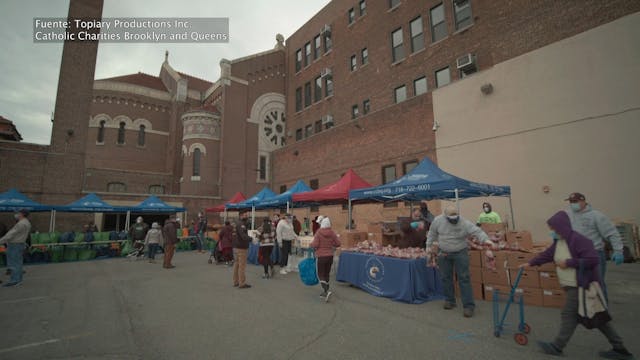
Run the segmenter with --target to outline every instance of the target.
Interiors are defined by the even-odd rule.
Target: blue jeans
[[[462,303],[464,308],[474,309],[475,307],[469,273],[469,259],[468,250],[466,249],[460,251],[451,253],[446,253],[442,252],[438,257],[438,264],[442,282],[445,299],[446,303],[456,304],[453,275],[455,270],[458,278],[458,282],[462,299]]]
[[[25,243],[8,243],[7,246],[6,257],[7,255],[7,268],[11,270],[10,283],[18,283],[22,281],[23,269],[22,271],[23,261],[23,256],[25,247]]]
[[[159,246],[159,244],[155,243],[149,243],[148,246],[148,255],[149,259],[155,259],[155,253],[156,253]]]
[[[602,288],[605,298],[608,304],[608,296],[607,289],[605,281],[606,267],[606,254],[604,250],[598,250],[600,260],[599,261],[599,274],[602,286]]]
[[[196,246],[198,251],[203,250],[204,246],[205,240],[204,232],[199,232],[196,236]]]

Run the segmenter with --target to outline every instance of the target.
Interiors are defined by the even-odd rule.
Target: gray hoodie
[[[434,241],[438,241],[440,250],[444,252],[457,252],[468,248],[467,239],[470,235],[474,235],[482,244],[489,239],[485,232],[471,222],[461,217],[456,225],[449,223],[445,215],[441,214],[435,218],[431,225],[430,229],[427,235],[427,249],[431,246]]]
[[[588,238],[592,241],[596,250],[600,251],[604,250],[604,240],[610,241],[614,251],[622,254],[623,250],[623,244],[620,235],[615,226],[602,212],[592,209],[589,203],[582,211],[576,212],[569,208],[566,212],[569,216],[573,230],[578,232]]]

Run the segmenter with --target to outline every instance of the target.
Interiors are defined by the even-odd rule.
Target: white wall
[[[436,134],[438,164],[444,170],[467,179],[499,185],[511,185],[516,227],[533,231],[535,241],[547,240],[546,219],[568,204],[563,200],[573,191],[585,193],[588,202],[611,218],[629,219],[640,223],[640,78],[640,13],[636,13],[505,62],[433,92],[434,115],[440,126]],[[508,201],[503,198],[463,200],[462,215],[475,220],[480,212],[482,202],[488,200],[501,215],[508,217]],[[488,95],[481,94],[480,86],[492,83],[495,92]],[[541,190],[546,184],[551,190],[547,195]]]

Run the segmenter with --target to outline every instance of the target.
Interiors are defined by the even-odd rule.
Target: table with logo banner
[[[337,281],[347,282],[368,292],[372,295],[391,298],[392,300],[415,304],[423,303],[428,301],[444,299],[442,286],[439,273],[436,269],[426,266],[426,259],[403,259],[356,252],[343,251],[340,255],[339,264],[336,277]]]

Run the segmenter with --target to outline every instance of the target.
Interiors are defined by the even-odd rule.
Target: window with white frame
[[[402,28],[397,28],[399,29],[394,30],[391,35],[392,39],[392,58],[394,63],[403,59],[404,59],[403,36]]]
[[[413,84],[414,90],[414,95],[417,96],[423,94],[427,92],[427,80],[424,76],[414,80]]]
[[[453,0],[454,17],[455,21],[455,26],[456,30],[462,29],[468,26],[470,26],[473,22],[470,0]]]
[[[355,71],[357,68],[357,59],[356,55],[352,55],[350,58],[350,69],[351,71]]]
[[[432,34],[432,42],[436,42],[444,38],[447,34],[447,30],[444,5],[442,3],[430,9],[431,32]]]
[[[407,97],[406,94],[406,89],[405,85],[403,85],[394,89],[394,97],[395,103],[399,103],[405,101]]]
[[[412,52],[416,52],[420,50],[424,49],[424,39],[423,28],[422,17],[419,16],[410,22],[411,47]]]
[[[440,87],[448,84],[451,82],[450,71],[449,67],[447,67],[436,71],[435,73],[436,77],[436,87]]]

